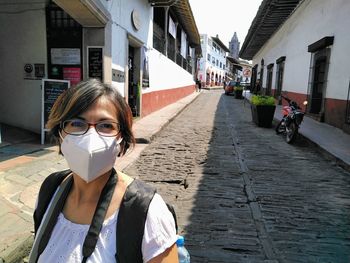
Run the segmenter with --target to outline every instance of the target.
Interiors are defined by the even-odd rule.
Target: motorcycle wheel
[[[298,128],[295,122],[291,122],[289,126],[287,127],[286,128],[286,142],[289,144],[294,142],[297,136],[298,130]]]
[[[275,129],[276,133],[276,134],[280,134],[284,132],[285,130],[285,125],[283,124],[282,123],[283,120],[281,120],[278,124]]]

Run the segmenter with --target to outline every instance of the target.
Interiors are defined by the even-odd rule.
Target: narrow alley
[[[301,137],[295,145],[288,145],[282,136],[277,136],[273,129],[259,128],[252,123],[249,104],[232,96],[226,96],[220,91],[205,91],[159,134],[145,150],[137,161],[126,169],[126,173],[154,184],[165,199],[176,206],[180,233],[185,235],[192,262],[308,262],[331,262],[338,263],[350,261],[350,202],[350,174],[327,159],[313,146]]]

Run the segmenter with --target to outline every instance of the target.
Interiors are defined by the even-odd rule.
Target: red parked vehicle
[[[232,80],[224,87],[225,93],[225,95],[233,94],[234,92],[234,88],[237,84],[237,82]]]

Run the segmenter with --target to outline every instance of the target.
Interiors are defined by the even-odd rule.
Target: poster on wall
[[[45,64],[41,63],[26,63],[23,68],[24,72],[24,79],[39,80],[45,77]]]
[[[149,60],[148,49],[146,47],[142,47],[142,87],[144,88],[148,88],[149,86]]]
[[[90,46],[88,47],[87,48],[87,53],[88,57],[87,60],[88,66],[87,64],[88,72],[88,78],[95,78],[99,79],[103,82],[103,47]]]
[[[81,80],[81,70],[80,68],[70,67],[64,67],[63,70],[63,79],[65,80],[69,80],[71,85],[74,86],[80,82]]]
[[[41,132],[41,144],[44,144],[45,135],[45,131],[49,131],[45,127],[50,113],[53,105],[58,97],[66,90],[70,87],[70,81],[65,80],[49,79],[42,79],[42,105]]]
[[[80,63],[80,49],[78,48],[51,48],[51,64],[62,65],[79,65]]]

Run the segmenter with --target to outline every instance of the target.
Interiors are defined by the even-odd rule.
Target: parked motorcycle
[[[281,94],[281,98],[285,99],[288,103],[290,105],[286,106],[283,106],[282,111],[283,117],[275,129],[277,134],[285,133],[286,137],[286,142],[290,144],[294,142],[297,137],[299,128],[302,121],[305,113],[301,111],[301,109],[296,102],[282,95]],[[304,101],[303,105],[307,105],[307,101]]]

